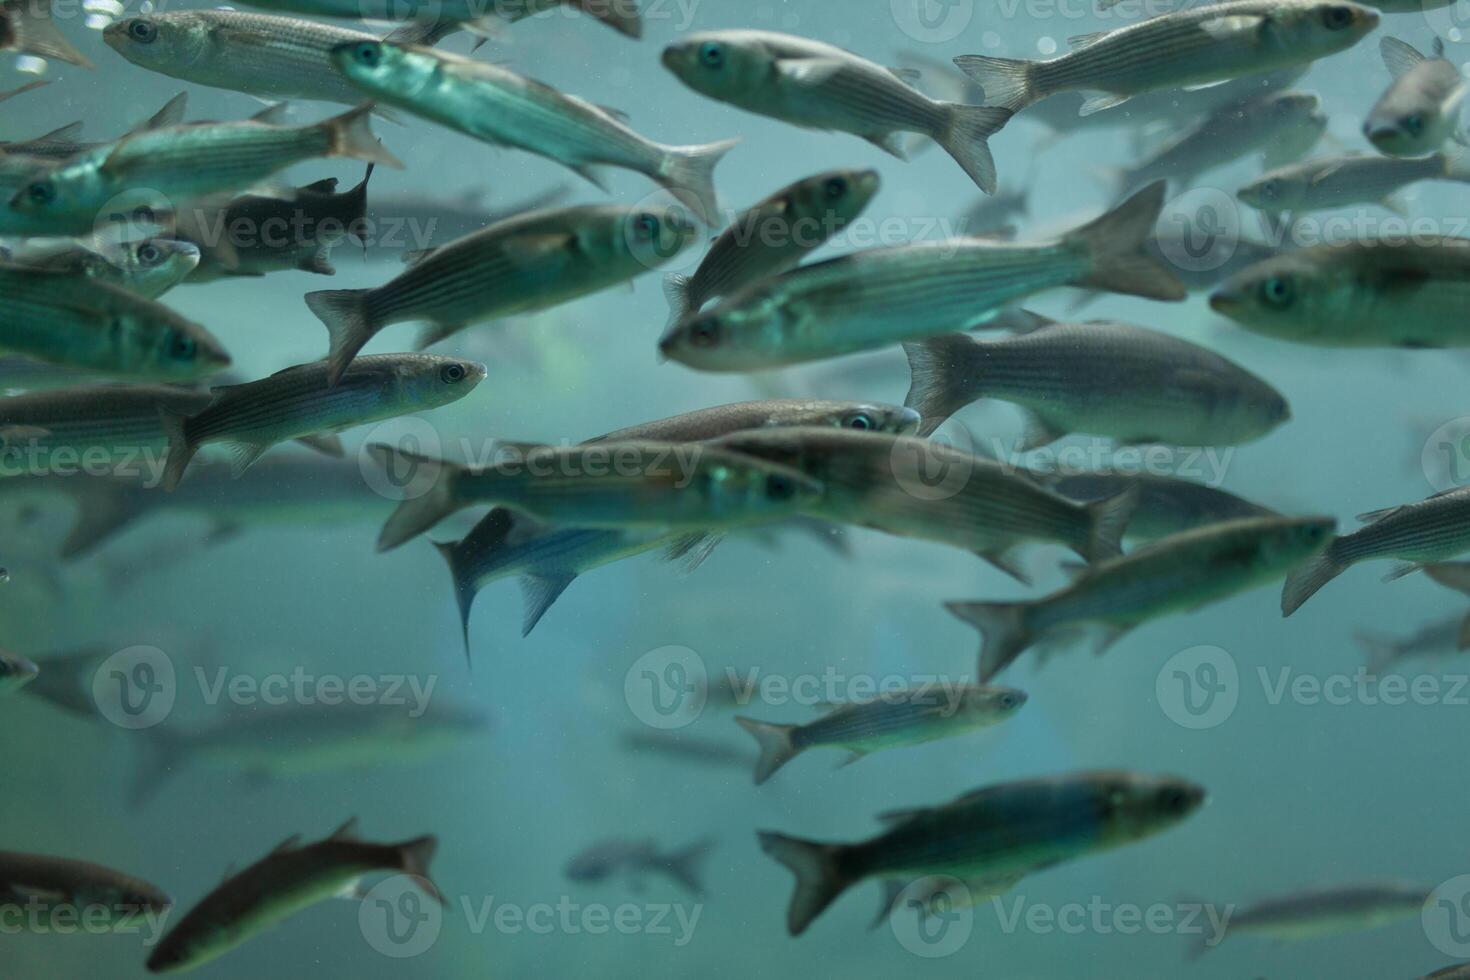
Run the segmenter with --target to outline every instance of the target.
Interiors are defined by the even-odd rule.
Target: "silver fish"
[[[252,6],[308,16],[383,21],[406,20],[457,24],[484,37],[499,37],[504,25],[558,9],[575,9],[630,37],[641,37],[643,28],[638,0],[436,0],[434,4],[402,3],[397,0],[252,0]]]
[[[1355,204],[1379,204],[1391,208],[1393,194],[1404,187],[1423,180],[1447,180],[1470,184],[1470,158],[1435,153],[1425,157],[1395,158],[1361,155],[1350,155],[1310,160],[1270,171],[1238,190],[1237,197],[1243,202],[1263,212],[1299,214],[1344,207]]]
[[[158,298],[180,283],[196,269],[200,260],[200,251],[193,243],[169,238],[154,238],[139,241],[101,242],[75,242],[70,246],[36,255],[20,254],[13,259],[17,264],[79,276],[116,286],[150,299]]]
[[[103,462],[110,467],[140,469],[168,446],[162,419],[165,413],[192,414],[208,405],[211,397],[205,392],[160,385],[100,385],[37,392],[0,398],[0,430],[7,442],[0,454],[0,473],[10,477],[12,466],[19,472],[50,471],[53,460],[59,468],[62,460],[90,463]],[[23,454],[29,454],[30,463],[22,461]]]
[[[709,839],[700,840],[664,855],[653,840],[623,840],[613,839],[592,845],[574,857],[567,865],[564,873],[567,879],[576,882],[600,882],[617,875],[625,875],[637,879],[648,874],[664,875],[679,885],[689,894],[696,897],[705,894],[699,874],[699,865],[712,849],[715,843]]]
[[[1433,58],[1428,58],[1407,43],[1394,37],[1384,37],[1380,42],[1380,51],[1394,81],[1370,111],[1363,127],[1364,134],[1380,152],[1392,156],[1418,156],[1437,151],[1451,138],[1463,141],[1460,128],[1460,112],[1467,89],[1459,68],[1445,57],[1443,41],[1436,36]]]
[[[1222,936],[1217,938],[1216,945],[1226,937],[1238,934],[1255,935],[1278,941],[1295,941],[1342,935],[1381,926],[1419,915],[1433,890],[1429,887],[1405,882],[1369,882],[1322,888],[1265,899],[1233,911]],[[1202,941],[1195,952],[1211,948]]]
[[[0,908],[19,904],[23,911],[15,918],[22,923],[31,918],[23,909],[33,902],[45,921],[38,924],[44,928],[54,920],[60,923],[70,922],[73,930],[84,915],[97,915],[92,910],[104,910],[108,927],[121,928],[133,922],[140,916],[168,912],[172,900],[159,888],[137,877],[82,860],[0,850]]]
[[[1137,504],[1127,526],[1124,538],[1149,542],[1211,524],[1247,518],[1279,516],[1274,511],[1218,488],[1173,477],[1140,473],[1099,471],[1088,473],[1038,474],[1036,478],[1044,485],[1068,498],[1088,503],[1114,497],[1132,488],[1137,487]]]
[[[61,61],[89,69],[93,67],[92,63],[62,35],[54,23],[51,0],[3,0],[0,4],[0,51],[7,51]]]

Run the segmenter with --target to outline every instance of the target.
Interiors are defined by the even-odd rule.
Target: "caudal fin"
[[[447,905],[445,898],[430,876],[429,867],[437,850],[438,841],[434,835],[426,835],[399,845],[401,861],[400,870],[405,874],[413,877],[416,883],[431,897],[443,905]]]
[[[783,766],[801,752],[793,743],[792,734],[798,726],[767,723],[744,717],[736,717],[736,722],[757,740],[760,754],[755,766],[754,782],[760,786]]]
[[[976,106],[952,103],[948,105],[951,112],[949,129],[944,133],[936,135],[935,139],[959,164],[985,194],[995,194],[997,187],[997,175],[994,160],[988,144],[988,138],[1001,130],[1013,115],[1013,110],[1000,106]]]
[[[384,148],[371,129],[371,116],[375,108],[374,103],[365,103],[355,108],[318,124],[328,132],[331,142],[327,155],[355,159],[383,165],[398,170],[405,169],[404,164]]]
[[[165,410],[161,416],[161,426],[167,442],[166,459],[162,483],[163,489],[170,492],[177,488],[189,464],[197,452],[198,444],[191,439],[188,432],[188,417]]]
[[[1289,572],[1283,590],[1281,601],[1283,616],[1289,617],[1326,584],[1346,570],[1348,565],[1335,558],[1337,551],[1336,546],[1329,546],[1303,562]]]
[[[459,542],[434,542],[434,547],[447,562],[451,574],[461,622],[465,654],[467,661],[471,661],[468,631],[473,602],[479,591]]]
[[[669,274],[664,278],[663,291],[670,308],[670,315],[666,327],[666,331],[682,320],[693,310],[694,304],[691,291],[692,283],[690,277],[679,274]]]
[[[674,147],[667,148],[656,179],[684,204],[693,209],[706,225],[715,228],[723,224],[720,218],[717,195],[713,182],[715,167],[740,140],[732,139],[702,146]]]
[[[330,385],[335,385],[357,354],[376,332],[377,327],[372,322],[367,309],[367,299],[372,290],[361,289],[357,290],[326,290],[309,293],[304,297],[307,305],[326,327],[329,333],[330,344],[328,358]]]
[[[401,501],[386,522],[379,535],[377,546],[379,553],[392,550],[433,528],[441,521],[459,510],[461,506],[456,498],[457,476],[464,469],[457,464],[405,451],[383,444],[373,444],[366,449],[375,461],[391,472],[398,474],[406,471],[412,474],[411,484],[414,493]],[[428,489],[420,489],[426,483]]]
[[[1440,562],[1427,565],[1424,570],[1429,577],[1438,584],[1470,596],[1470,562],[1459,561],[1457,562]]]
[[[791,935],[800,935],[851,883],[842,876],[837,861],[844,847],[799,839],[768,831],[760,831],[757,836],[762,850],[792,871],[796,877],[796,885],[788,911],[787,924]]]
[[[665,866],[669,874],[690,894],[697,897],[704,894],[704,888],[700,876],[700,864],[713,848],[714,840],[706,838],[698,841],[675,853],[668,858]]]
[[[1065,241],[1085,249],[1090,258],[1090,271],[1072,284],[1167,301],[1180,301],[1187,297],[1187,289],[1171,272],[1146,250],[1165,200],[1166,182],[1159,180],[1145,187],[1102,216],[1068,234]]]
[[[1085,505],[1090,516],[1089,535],[1085,545],[1079,552],[1089,563],[1117,557],[1122,554],[1122,539],[1137,508],[1141,491],[1140,486],[1135,484],[1116,495]]]
[[[1044,96],[1033,85],[1033,69],[1037,62],[980,55],[964,55],[954,59],[955,65],[984,90],[986,106],[1004,108],[1016,113]]]
[[[911,372],[911,385],[904,405],[919,412],[921,419],[918,435],[929,436],[956,412],[980,398],[980,352],[977,343],[965,333],[951,333],[902,344]]]
[[[0,32],[0,48],[66,62],[89,69],[94,67],[91,61],[87,58],[65,38],[53,22],[51,4],[42,0],[23,0],[19,2],[4,4],[5,26],[9,28],[8,35]]]
[[[973,626],[981,633],[982,641],[978,667],[978,681],[986,684],[1021,655],[1035,641],[1026,623],[1026,613],[1030,603],[1001,603],[953,602],[946,604],[946,609],[959,618]]]

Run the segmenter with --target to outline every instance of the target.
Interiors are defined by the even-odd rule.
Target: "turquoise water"
[[[804,533],[727,541],[693,574],[646,556],[588,573],[524,640],[516,586],[496,582],[475,603],[468,668],[444,563],[423,540],[382,556],[372,546],[387,503],[367,496],[342,520],[247,526],[212,544],[208,518],[163,509],[76,563],[54,558],[68,506],[54,499],[39,517],[9,506],[4,553],[12,578],[0,591],[8,647],[37,660],[78,648],[158,647],[176,669],[176,704],[163,726],[186,729],[221,718],[193,674],[395,677],[433,685],[430,709],[478,708],[489,724],[436,755],[268,780],[191,761],[158,781],[146,804],[128,801],[150,737],[21,696],[5,702],[6,759],[0,820],[5,848],[85,858],[135,873],[165,888],[183,908],[292,833],[318,840],[352,815],[375,842],[438,835],[433,877],[450,902],[427,949],[408,956],[349,901],[314,906],[197,972],[200,977],[765,976],[1119,977],[1413,977],[1453,962],[1440,929],[1412,914],[1378,929],[1285,945],[1243,934],[1194,963],[1180,929],[1006,927],[1011,908],[1247,902],[1312,886],[1396,877],[1433,887],[1470,870],[1461,814],[1465,666],[1453,660],[1409,663],[1404,676],[1437,678],[1444,696],[1401,706],[1272,696],[1282,677],[1352,677],[1366,659],[1355,632],[1408,633],[1467,604],[1422,576],[1384,585],[1376,565],[1353,569],[1286,622],[1272,587],[1143,627],[1099,659],[1080,647],[1039,667],[1029,655],[1001,678],[1031,695],[1018,717],[982,734],[886,753],[838,770],[836,752],[812,751],[758,789],[743,768],[629,752],[624,739],[656,722],[641,667],[698,664],[713,678],[731,667],[780,678],[966,678],[974,669],[976,634],[939,608],[943,600],[1023,598],[1031,592],[963,552],[853,529],[849,558]],[[723,205],[738,208],[829,166],[877,167],[886,183],[868,216],[921,237],[973,204],[978,193],[947,155],[932,150],[905,164],[850,136],[803,131],[701,99],[663,71],[657,53],[685,30],[756,27],[829,40],[886,64],[907,52],[942,58],[981,51],[1036,58],[1066,37],[1118,21],[978,3],[968,28],[937,45],[906,36],[886,0],[754,4],[696,0],[687,20],[669,4],[650,11],[643,41],[626,40],[585,18],[553,16],[519,24],[480,55],[628,113],[639,132],[671,144],[745,138],[716,174]],[[958,924],[941,957],[886,925],[869,934],[878,886],[857,886],[796,940],[783,928],[792,877],[756,847],[757,828],[834,841],[865,838],[884,809],[938,802],[987,783],[1104,766],[1180,774],[1208,788],[1210,805],[1180,826],[1142,843],[1042,872]],[[1430,433],[1466,413],[1467,362],[1456,352],[1326,352],[1259,339],[1214,316],[1198,294],[1178,306],[1104,295],[1087,310],[1198,340],[1268,379],[1290,399],[1293,421],[1228,458],[1223,486],[1278,510],[1339,517],[1427,497],[1439,473],[1421,460]],[[756,378],[698,374],[654,356],[667,312],[656,274],[542,315],[472,329],[440,347],[486,361],[490,376],[469,398],[426,417],[445,440],[573,440],[711,405],[783,394],[902,402],[909,380],[899,351]],[[394,260],[367,261],[344,243],[332,281],[296,272],[177,288],[165,302],[210,328],[235,355],[234,373],[251,379],[325,353],[326,333],[300,299],[309,289],[373,287],[396,272]],[[492,208],[565,184],[578,202],[606,198],[556,165],[415,122],[374,126],[408,170],[375,174],[369,195],[481,193]],[[182,85],[123,62],[74,18],[61,27],[98,64],[95,73],[54,65],[55,85],[0,107],[4,136],[25,138],[78,118],[100,139],[151,113]],[[1126,130],[1088,132],[1032,154],[1044,130],[1021,116],[992,140],[1003,186],[1031,185],[1029,227],[1055,230],[1108,203],[1099,168],[1131,159]],[[1394,14],[1364,44],[1315,66],[1297,86],[1320,94],[1332,121],[1324,152],[1363,147],[1360,119],[1388,79],[1374,46],[1388,32],[1426,48],[1433,20]],[[0,977],[143,977],[145,935],[6,936]],[[579,883],[562,872],[576,854],[606,838],[652,839],[665,851],[711,837],[699,899],[660,876]],[[1185,728],[1165,664],[1197,646],[1220,647],[1237,670],[1234,711],[1208,729]],[[564,904],[638,916],[638,928],[596,934],[595,918],[541,930],[477,918],[488,903],[521,911]],[[247,96],[189,85],[191,119],[235,119],[257,110]],[[710,703],[682,732],[754,752],[729,709]],[[1407,195],[1414,216],[1464,216],[1464,187],[1426,183]],[[1021,428],[1010,407],[981,405],[961,415],[971,431],[1008,439]],[[1230,192],[1260,171],[1254,158],[1216,171],[1195,184]],[[358,164],[327,161],[292,169],[293,182],[360,177]],[[1061,584],[1060,549],[1029,552],[1040,590]],[[638,174],[615,173],[607,199],[632,203],[652,190]],[[806,721],[810,707],[755,703],[738,712],[772,720]],[[386,329],[367,351],[409,350],[412,326]],[[1072,297],[1061,291],[1027,305],[1062,317]],[[367,430],[346,433],[350,466]]]

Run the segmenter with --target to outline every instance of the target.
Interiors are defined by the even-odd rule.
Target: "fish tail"
[[[464,469],[457,464],[405,451],[382,444],[373,444],[366,448],[374,460],[393,474],[405,470],[413,474],[415,482],[425,475],[432,481],[428,489],[402,500],[383,526],[377,542],[377,551],[382,552],[392,550],[433,528],[441,521],[461,508],[456,494],[457,476]]]
[[[94,68],[93,63],[68,41],[56,26],[52,18],[52,10],[50,2],[36,2],[6,4],[6,13],[10,15],[9,24],[11,35],[4,47],[14,51],[65,62],[89,69]]]
[[[779,769],[801,752],[794,743],[792,736],[798,726],[767,723],[744,717],[736,717],[736,722],[756,739],[760,754],[756,763],[754,780],[757,785],[763,784]]]
[[[1338,551],[1335,540],[1332,545],[1308,558],[1288,573],[1281,597],[1282,616],[1290,616],[1325,585],[1346,570],[1348,566],[1337,557]]]
[[[435,548],[448,564],[452,577],[462,629],[464,648],[467,661],[471,661],[468,631],[473,603],[479,591],[470,569],[461,557],[457,542],[433,542]]]
[[[667,861],[667,871],[685,890],[696,897],[704,894],[699,865],[714,847],[713,839],[705,838],[699,840],[670,856]]]
[[[666,148],[665,155],[655,179],[684,204],[694,209],[703,222],[714,228],[720,224],[717,194],[713,182],[715,167],[740,140],[732,139],[706,145]]]
[[[1161,180],[1152,183],[1095,220],[1068,234],[1064,241],[1084,248],[1090,256],[1090,272],[1073,284],[1166,301],[1182,301],[1187,295],[1185,287],[1167,268],[1145,250],[1164,203],[1166,184]]]
[[[376,332],[376,326],[369,315],[367,300],[371,290],[327,290],[308,293],[305,297],[306,304],[323,323],[329,332],[330,344],[328,357],[329,371],[328,375],[329,385],[335,385],[361,349]]]
[[[921,419],[918,435],[929,436],[955,413],[981,397],[980,367],[976,343],[967,334],[951,333],[902,344],[911,372],[911,385],[904,405],[919,412]]]
[[[1440,585],[1465,594],[1470,595],[1470,563],[1462,562],[1441,562],[1428,565],[1425,569],[1426,574],[1435,582]]]
[[[946,608],[954,615],[973,626],[981,633],[982,643],[978,666],[978,681],[986,684],[1020,656],[1035,640],[1027,624],[1027,612],[1032,604],[1026,602],[1006,603],[956,602],[946,604]]]
[[[327,156],[344,157],[380,164],[395,169],[404,170],[404,164],[384,148],[371,129],[371,117],[376,105],[368,102],[319,124],[329,135],[331,143]]]
[[[165,490],[171,492],[176,489],[183,477],[186,469],[199,449],[198,444],[190,437],[187,416],[164,410],[161,414],[161,426],[166,439],[166,458],[162,484]]]
[[[948,152],[984,193],[993,195],[997,188],[997,175],[994,160],[988,145],[988,138],[1001,130],[1014,114],[1012,110],[999,106],[979,106],[951,103],[949,107],[951,115],[949,129],[936,137],[936,141]]]
[[[1087,504],[1086,509],[1090,517],[1088,540],[1080,553],[1089,563],[1117,557],[1122,554],[1122,539],[1137,508],[1141,491],[1139,485],[1134,485],[1113,496]]]
[[[897,910],[897,906],[905,891],[910,883],[902,880],[887,879],[882,882],[882,890],[879,909],[868,927],[869,931],[875,930]]]
[[[148,803],[157,793],[171,775],[181,768],[188,755],[188,744],[183,736],[164,728],[151,728],[142,730],[145,736],[142,740],[143,754],[135,771],[129,790],[129,805],[136,809]]]
[[[1038,62],[979,55],[964,55],[954,59],[955,66],[983,88],[986,106],[1001,107],[1016,112],[1039,100],[1043,95],[1035,89],[1033,71]]]
[[[791,935],[800,935],[852,882],[843,877],[838,860],[844,849],[841,845],[824,844],[762,830],[757,836],[762,850],[792,871],[796,877],[796,885],[788,911],[787,924]]]
[[[687,316],[693,310],[692,283],[691,277],[676,273],[665,276],[663,287],[664,294],[670,308],[668,327],[671,328]]]
[[[438,841],[434,835],[426,835],[399,845],[402,872],[415,878],[417,884],[431,897],[443,905],[447,903],[442,893],[429,875],[429,867],[437,851]]]

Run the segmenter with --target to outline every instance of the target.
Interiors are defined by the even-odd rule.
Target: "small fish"
[[[230,356],[206,330],[159,303],[99,281],[83,281],[69,274],[0,264],[0,294],[5,301],[0,311],[0,349],[56,364],[113,377],[140,380],[181,381],[196,380],[229,366]]]
[[[1396,158],[1362,155],[1348,155],[1310,160],[1270,171],[1240,189],[1236,196],[1244,203],[1263,212],[1300,214],[1334,209],[1356,204],[1377,204],[1394,208],[1393,193],[1420,180],[1447,180],[1470,184],[1470,156],[1435,153],[1425,157]]]
[[[370,103],[310,126],[289,126],[258,120],[224,123],[204,123],[139,132],[61,165],[25,186],[10,200],[10,209],[55,233],[89,233],[109,202],[128,191],[162,197],[172,211],[186,202],[256,186],[292,164],[323,157],[347,157],[402,169],[402,164],[379,144],[369,125]]]
[[[616,875],[625,875],[637,881],[647,874],[658,874],[667,877],[693,896],[698,897],[706,894],[698,873],[700,863],[714,847],[713,839],[703,839],[671,853],[662,854],[653,840],[630,840],[612,839],[589,847],[571,860],[564,871],[566,879],[577,882],[601,882]]]
[[[171,899],[157,887],[136,877],[102,866],[74,859],[0,850],[0,912],[11,906],[21,906],[20,915],[6,914],[7,921],[17,924],[45,920],[41,924],[48,928],[53,924],[74,929],[80,921],[92,922],[94,916],[103,915],[109,929],[124,928],[135,923],[138,917],[165,914],[172,905]],[[27,910],[34,906],[39,910],[39,916]]]
[[[800,363],[986,325],[1008,307],[1039,292],[1066,284],[1166,300],[1183,300],[1186,290],[1166,269],[1143,252],[1163,203],[1164,183],[1158,182],[1091,222],[1056,239],[1014,244],[981,239],[963,239],[872,249],[812,264],[748,287],[708,311],[692,314],[667,332],[659,345],[663,354],[697,370],[748,371]]]
[[[50,0],[4,0],[0,5],[0,50],[66,62],[89,70],[94,65],[62,35],[53,22],[53,12]]]
[[[1332,539],[1328,547],[1297,568],[1288,576],[1282,595],[1282,613],[1288,617],[1327,583],[1360,561],[1393,559],[1397,562],[1384,581],[1392,581],[1422,570],[1429,564],[1447,560],[1470,551],[1470,488],[1454,488],[1419,502],[1366,513],[1358,517],[1366,525],[1355,532]]]
[[[1343,0],[1229,0],[1166,13],[1114,30],[1070,37],[1071,52],[1049,61],[1030,61],[969,54],[955,59],[956,65],[985,89],[988,104],[1017,111],[1059,92],[1082,91],[1089,94],[1078,111],[1084,116],[1114,107],[1147,92],[1212,85],[1246,75],[1308,63],[1351,47],[1376,27],[1380,16],[1373,10]]]
[[[22,255],[13,260],[18,264],[80,276],[116,286],[149,299],[157,299],[180,283],[196,269],[200,260],[200,251],[193,243],[169,238],[148,238],[140,241],[100,242],[96,243],[77,241],[68,247],[33,257]]]
[[[774,724],[743,717],[735,719],[759,744],[761,754],[755,768],[755,784],[763,784],[781,767],[809,748],[834,747],[846,749],[851,753],[843,765],[853,763],[867,754],[890,748],[909,746],[970,733],[1006,721],[1027,702],[1026,693],[1010,688],[973,686],[950,690],[932,686],[888,692],[875,700],[842,705],[819,720],[802,725]]]
[[[1394,157],[1418,156],[1438,151],[1449,138],[1464,142],[1460,129],[1460,111],[1467,90],[1459,68],[1445,57],[1443,40],[1435,37],[1434,58],[1428,58],[1406,42],[1391,36],[1380,39],[1380,51],[1394,81],[1371,110],[1363,126],[1364,135],[1382,153]]]
[[[1085,507],[1041,487],[1035,481],[1000,464],[947,445],[907,436],[855,432],[832,428],[783,428],[737,432],[714,441],[717,446],[801,471],[822,486],[822,495],[803,509],[807,515],[970,550],[1020,582],[1028,580],[1017,559],[1018,548],[1027,543],[1052,542],[1065,545],[1088,561],[1109,559],[1121,554],[1120,541],[1135,502],[1130,492]]]
[[[1133,843],[1175,826],[1204,805],[1205,789],[1183,779],[1121,771],[1082,772],[993,785],[971,792],[945,805],[889,814],[889,830],[860,843],[818,843],[764,830],[757,835],[762,849],[796,874],[796,886],[786,919],[790,934],[799,935],[844,891],[868,877],[917,877],[927,875],[1013,883],[1032,872]]]
[[[1355,632],[1355,638],[1367,655],[1367,668],[1370,673],[1380,674],[1405,661],[1419,659],[1442,659],[1463,653],[1470,648],[1470,618],[1463,614],[1457,614],[1436,619],[1405,636],[1392,636],[1364,630]],[[1425,570],[1432,575],[1433,566]]]
[[[643,24],[637,0],[436,0],[434,4],[401,3],[396,0],[252,0],[252,6],[308,16],[362,20],[435,22],[456,24],[483,37],[500,37],[503,26],[559,8],[575,9],[630,37],[641,38]]]
[[[29,450],[38,465],[46,467],[55,454],[73,454],[82,461],[104,458],[119,466],[140,467],[167,447],[167,438],[162,419],[167,412],[188,415],[206,408],[211,398],[205,392],[163,385],[98,385],[28,393],[0,398],[0,434],[5,434],[7,446],[0,454],[0,472],[8,476],[10,466],[25,466],[11,456]]]
[[[1088,503],[1116,496],[1137,486],[1137,504],[1127,526],[1125,538],[1149,542],[1211,524],[1247,518],[1280,516],[1273,511],[1218,488],[1177,478],[1150,474],[1100,471],[1088,473],[1066,473],[1038,475],[1037,479],[1044,485],[1068,498]]]
[[[1470,239],[1420,235],[1409,241],[1375,238],[1326,243],[1292,250],[1251,266],[1231,278],[1210,296],[1210,307],[1253,332],[1298,343],[1332,347],[1383,347],[1434,348],[1470,346],[1470,322],[1464,315],[1464,297],[1470,282]]]
[[[1227,937],[1238,934],[1254,935],[1278,941],[1296,941],[1343,935],[1378,927],[1419,915],[1432,892],[1430,887],[1404,882],[1371,882],[1315,889],[1271,898],[1237,909],[1230,915],[1222,936],[1214,937],[1216,946]],[[1212,947],[1202,939],[1193,951],[1198,954]]]
[[[0,649],[0,696],[10,695],[35,679],[39,673],[39,669],[35,663],[25,657]]]
[[[1028,422],[1020,451],[1029,451],[1075,433],[1109,437],[1121,445],[1160,443],[1188,447],[1234,446],[1260,439],[1288,420],[1291,414],[1285,398],[1271,385],[1212,351],[1176,337],[1109,320],[1066,325],[1039,317],[1042,327],[1019,336],[982,342],[959,332],[905,344],[913,378],[906,402],[923,416],[920,434],[932,433],[958,410],[982,398],[997,398],[1020,406]]]
[[[1007,603],[949,602],[945,608],[981,632],[980,682],[988,682],[1030,647],[1062,631],[1090,626],[1100,634],[1099,652],[1105,651],[1133,628],[1170,613],[1190,611],[1277,580],[1327,546],[1337,523],[1329,518],[1270,517],[1230,521],[1170,536],[1116,559],[1090,566],[1070,585],[1042,599]]]
[[[749,769],[756,757],[746,749],[724,741],[699,737],[680,731],[664,731],[644,728],[624,733],[619,742],[630,751],[641,754],[655,754],[663,758],[723,768]]]
[[[355,818],[336,830],[329,838],[311,844],[301,845],[299,835],[287,839],[263,859],[228,878],[196,904],[160,941],[147,960],[147,969],[154,973],[171,973],[194,969],[232,950],[267,929],[314,904],[336,896],[356,894],[359,879],[374,872],[407,875],[432,898],[442,903],[444,899],[427,874],[438,843],[433,835],[393,844],[373,844],[357,838]]]
[[[671,146],[655,143],[633,131],[609,111],[497,66],[424,48],[365,41],[337,47],[332,54],[340,71],[354,84],[373,97],[493,145],[518,149],[557,161],[602,189],[606,186],[594,168],[601,165],[636,171],[658,183],[712,226],[717,223],[718,207],[713,180],[714,168],[738,140],[699,146]]]
[[[393,323],[424,319],[432,325],[420,338],[420,347],[427,347],[477,322],[547,309],[633,279],[660,266],[695,241],[695,226],[680,208],[589,205],[521,215],[421,255],[405,272],[376,289],[316,291],[307,295],[305,301],[330,332],[330,380],[334,384],[361,349],[378,331]]]
[[[713,99],[806,128],[847,132],[862,137],[898,159],[908,159],[901,134],[916,133],[929,137],[945,149],[984,193],[994,193],[998,181],[987,139],[1002,129],[1013,113],[1009,109],[935,101],[910,85],[922,74],[912,69],[883,67],[840,48],[793,35],[762,31],[737,30],[693,34],[664,49],[662,64],[690,88]]]
[[[238,477],[267,449],[280,442],[339,432],[351,427],[450,404],[470,394],[488,374],[484,364],[425,354],[386,354],[358,358],[335,386],[329,384],[326,362],[296,365],[254,382],[214,388],[211,405],[191,416],[168,412],[162,421],[170,439],[164,479],[164,489],[176,489],[188,464],[203,444],[225,442],[233,455],[233,473]]]
[[[691,277],[673,273],[665,278],[664,291],[671,308],[670,325],[704,306],[712,299],[736,292],[762,278],[795,268],[807,254],[821,247],[861,214],[882,186],[877,171],[837,170],[817,174],[784,188],[734,218],[729,226],[715,239],[697,271]]]
[[[512,23],[560,8],[576,9],[628,37],[638,39],[642,37],[643,25],[638,0],[493,0],[485,17],[480,23],[499,19]]]

